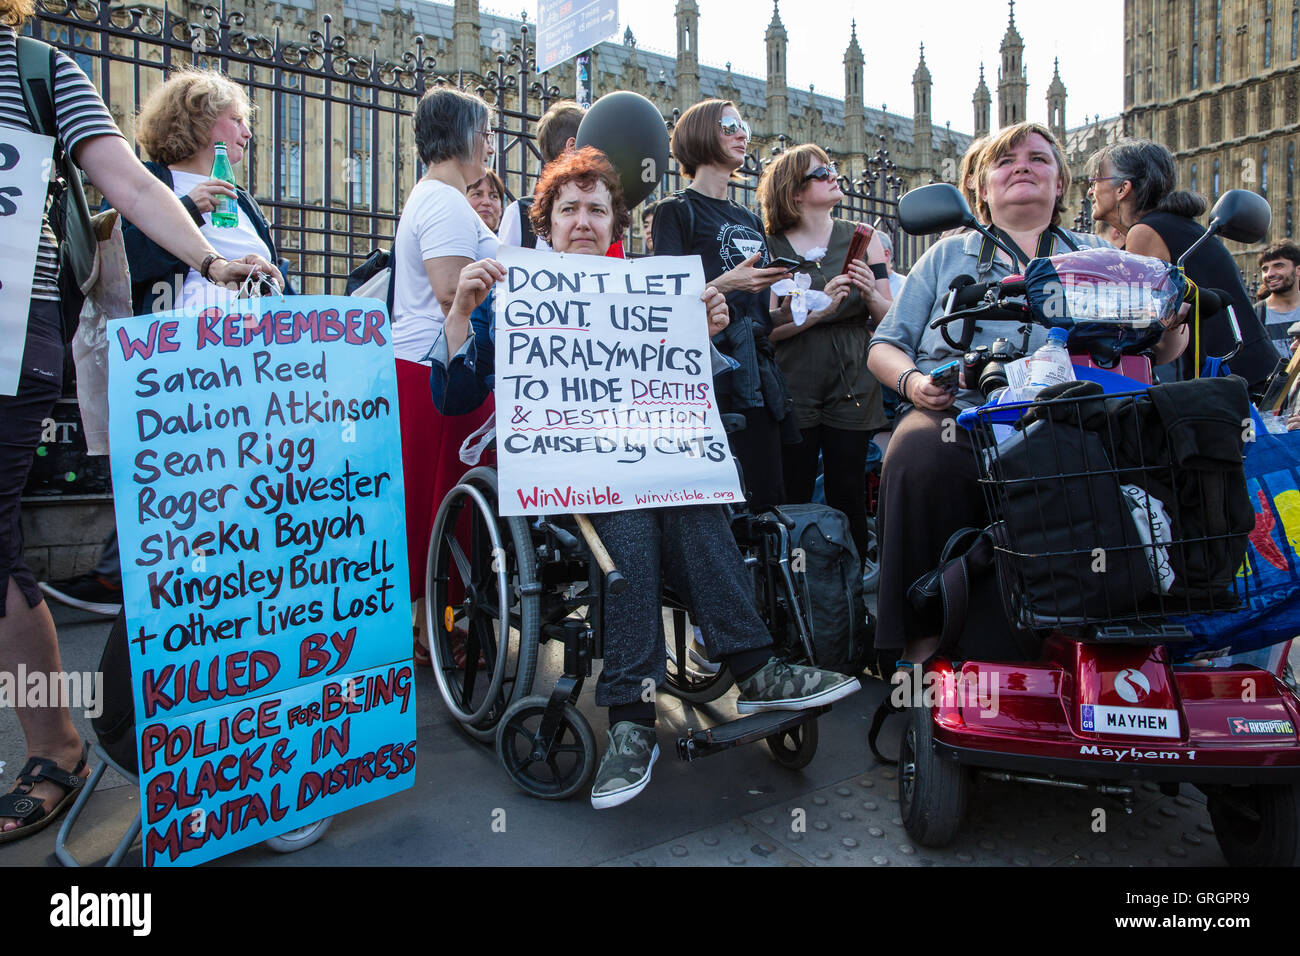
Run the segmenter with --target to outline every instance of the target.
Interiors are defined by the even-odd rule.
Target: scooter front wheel
[[[1256,785],[1216,789],[1207,792],[1207,806],[1217,840],[1228,863],[1234,866],[1300,866],[1300,785],[1285,785]]]
[[[908,707],[898,765],[900,815],[908,833],[920,846],[941,847],[951,842],[960,828],[966,809],[970,780],[968,769],[958,763],[941,759],[934,750],[933,741],[932,712],[925,707]]]

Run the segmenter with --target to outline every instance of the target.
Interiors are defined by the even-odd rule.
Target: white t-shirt
[[[271,252],[258,234],[245,210],[240,207],[238,227],[215,227],[211,220],[211,213],[205,213],[200,231],[217,253],[229,260],[236,260],[251,253],[271,261]],[[204,307],[211,305],[226,305],[236,299],[236,293],[203,279],[197,270],[189,268],[182,292],[182,302],[177,304],[177,308]],[[210,176],[172,170],[173,192],[178,197],[189,194],[195,187],[209,180]]]
[[[394,269],[393,341],[396,358],[422,363],[443,327],[445,315],[434,293],[424,266],[426,260],[452,256],[467,258],[472,261],[495,256],[499,242],[470,205],[463,192],[439,181],[423,180],[415,185],[402,211],[393,247]]]
[[[500,245],[518,247],[522,246],[523,232],[521,222],[521,208],[518,201],[514,201],[507,208],[502,216],[498,237]],[[536,236],[536,248],[540,250],[551,251],[551,247],[544,238]]]

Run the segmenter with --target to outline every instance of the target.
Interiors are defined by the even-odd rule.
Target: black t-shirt
[[[652,232],[655,255],[673,256],[699,254],[707,282],[738,266],[756,253],[762,254],[757,266],[766,266],[769,260],[766,239],[761,222],[753,212],[730,200],[711,198],[693,189],[688,189],[656,206]],[[769,292],[732,292],[726,296],[733,316],[747,315],[754,324],[755,329],[765,335],[770,331]],[[682,204],[690,203],[688,212]]]
[[[1221,290],[1228,293],[1241,332],[1242,344],[1240,351],[1228,364],[1229,368],[1254,388],[1262,384],[1277,366],[1278,354],[1268,338],[1231,255],[1217,238],[1212,238],[1195,251],[1186,264],[1186,273],[1199,286]],[[1206,230],[1192,219],[1166,212],[1152,212],[1139,222],[1154,229],[1164,242],[1175,262]],[[1226,313],[1201,317],[1200,357],[1202,364],[1206,355],[1225,355],[1233,349],[1232,335]],[[1181,370],[1184,378],[1192,377],[1194,344],[1190,340],[1181,360]]]

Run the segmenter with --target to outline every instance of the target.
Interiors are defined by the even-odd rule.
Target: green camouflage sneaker
[[[650,781],[652,766],[660,754],[654,730],[629,721],[618,722],[608,733],[609,744],[596,774],[591,795],[592,806],[597,809],[610,808],[629,801],[642,791]]]
[[[807,666],[786,663],[774,657],[758,671],[743,681],[738,682],[739,698],[736,705],[738,713],[747,714],[770,710],[802,710],[825,705],[848,696],[860,690],[861,686],[857,679],[834,672]]]

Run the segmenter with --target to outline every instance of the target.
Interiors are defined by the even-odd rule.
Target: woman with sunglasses
[[[660,202],[655,209],[652,238],[655,255],[700,255],[706,280],[726,296],[732,322],[712,339],[718,350],[739,364],[728,374],[720,375],[716,383],[720,410],[745,415],[746,429],[730,435],[732,452],[741,465],[747,497],[752,507],[761,508],[785,501],[781,462],[781,443],[800,440],[785,383],[767,335],[772,330],[767,289],[790,272],[785,267],[770,267],[763,225],[751,211],[727,198],[728,185],[746,159],[750,130],[731,101],[712,99],[694,105],[681,116],[673,130],[670,147],[683,173],[692,180],[689,187]]]
[[[820,458],[824,467],[826,503],[847,515],[860,556],[870,544],[866,508],[866,461],[870,436],[888,427],[879,384],[867,368],[866,355],[872,330],[889,308],[891,297],[883,246],[873,231],[864,256],[846,263],[856,225],[831,215],[843,197],[835,166],[820,147],[808,143],[785,151],[765,170],[757,191],[772,254],[808,263],[797,270],[811,278],[810,289],[823,291],[832,301],[824,308],[794,316],[790,299],[772,296],[773,343],[794,401],[801,441],[784,449],[783,472],[788,502],[811,502]]]
[[[426,357],[442,329],[456,291],[461,270],[472,262],[497,254],[498,241],[465,197],[468,185],[481,179],[493,154],[490,106],[476,95],[446,87],[429,91],[417,105],[414,117],[415,142],[426,172],[413,188],[403,207],[393,246],[393,345],[396,358],[404,479],[411,601],[423,600],[428,539],[438,504],[464,471],[458,453],[461,443],[493,412],[491,402],[470,416],[445,418],[433,407],[428,386],[430,364]],[[414,649],[415,661],[428,664],[428,649],[417,636]],[[415,622],[424,622],[423,608],[417,608]]]

